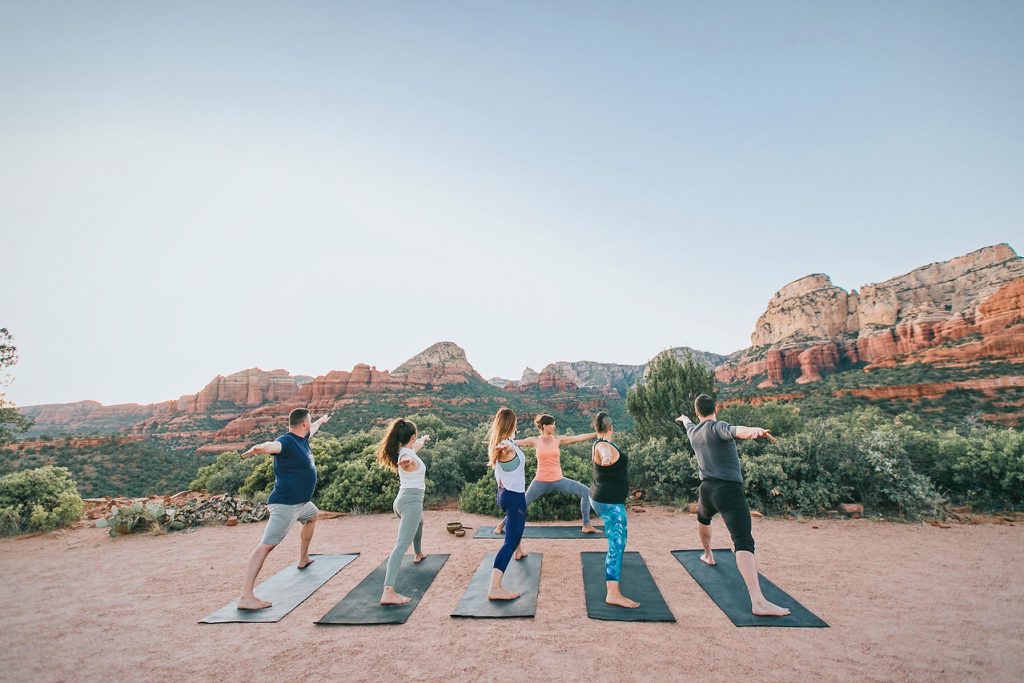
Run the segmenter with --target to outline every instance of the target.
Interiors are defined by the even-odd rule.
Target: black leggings
[[[751,532],[751,519],[750,510],[745,496],[743,484],[739,482],[714,479],[705,479],[700,484],[697,516],[699,524],[710,525],[712,517],[717,513],[721,513],[726,526],[732,538],[736,551],[747,551],[753,553],[755,548],[754,541]]]

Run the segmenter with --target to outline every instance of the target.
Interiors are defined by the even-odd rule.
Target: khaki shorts
[[[269,504],[270,516],[263,536],[262,543],[268,545],[277,545],[284,539],[293,522],[298,521],[301,525],[316,518],[319,512],[318,508],[311,502],[292,505],[282,504]]]

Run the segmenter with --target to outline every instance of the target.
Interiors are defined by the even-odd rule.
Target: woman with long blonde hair
[[[534,422],[540,432],[539,436],[515,440],[517,446],[532,446],[536,451],[537,467],[535,476],[526,490],[526,507],[550,491],[572,494],[579,497],[582,523],[582,533],[593,534],[600,532],[591,524],[590,513],[592,509],[588,486],[563,476],[560,460],[560,447],[596,438],[596,432],[574,436],[557,435],[555,420],[551,415],[541,414],[536,417]],[[495,533],[502,533],[505,525],[505,519],[495,529]]]
[[[511,600],[519,597],[520,593],[509,591],[502,587],[501,583],[509,562],[514,556],[517,560],[526,555],[521,546],[521,541],[526,522],[525,477],[525,455],[513,439],[516,427],[516,413],[504,405],[497,411],[488,434],[488,465],[493,468],[497,484],[497,502],[500,509],[505,513],[506,529],[504,542],[495,557],[488,594],[489,600]]]
[[[430,437],[425,435],[420,439],[416,439],[417,429],[415,423],[399,418],[390,422],[383,437],[376,450],[376,460],[379,465],[399,474],[400,488],[393,504],[393,510],[401,518],[397,538],[388,560],[380,605],[397,605],[409,603],[412,599],[395,592],[395,583],[404,553],[411,543],[415,551],[414,563],[422,562],[426,558],[421,549],[426,466],[417,453]]]

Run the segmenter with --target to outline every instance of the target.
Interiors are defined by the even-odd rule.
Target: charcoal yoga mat
[[[790,608],[792,614],[782,617],[765,617],[752,615],[751,602],[745,585],[736,565],[734,552],[727,549],[713,549],[716,566],[709,566],[699,560],[704,550],[677,550],[672,553],[714,602],[729,618],[735,626],[800,627],[823,628],[829,625],[759,573],[760,585],[765,598],[775,604]]]
[[[315,561],[300,571],[295,562],[257,586],[254,591],[257,597],[272,602],[272,607],[259,610],[237,610],[237,599],[224,607],[209,615],[199,622],[208,624],[237,622],[254,623],[270,623],[278,621],[294,609],[336,574],[358,557],[358,553],[332,554],[309,555]]]

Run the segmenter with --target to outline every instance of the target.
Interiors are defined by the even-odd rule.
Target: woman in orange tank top
[[[569,493],[580,497],[580,504],[583,533],[598,533],[598,529],[592,526],[590,522],[591,503],[588,486],[563,476],[560,464],[560,446],[590,440],[596,438],[596,433],[592,433],[575,436],[559,436],[555,434],[555,419],[549,415],[538,415],[535,419],[535,423],[541,433],[537,436],[514,441],[519,446],[530,446],[536,449],[537,465],[536,475],[529,485],[526,492],[526,506],[550,491]],[[495,529],[495,533],[502,533],[505,523],[504,518]]]

